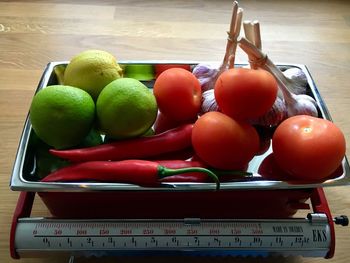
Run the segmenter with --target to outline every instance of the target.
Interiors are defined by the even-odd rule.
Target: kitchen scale
[[[330,258],[334,255],[335,245],[335,238],[334,225],[347,226],[349,222],[347,216],[332,217],[322,188],[317,188],[312,190],[310,201],[312,211],[306,214],[305,218],[268,219],[236,219],[218,218],[181,218],[171,219],[167,218],[149,219],[71,219],[49,218],[35,218],[30,216],[35,194],[31,192],[21,192],[13,219],[10,242],[11,256],[16,259],[28,256],[35,256],[61,253],[71,256],[70,263],[75,256],[90,256],[157,255],[218,256],[269,256],[280,255],[284,256],[297,255],[308,257],[319,257]]]
[[[76,257],[127,255],[153,255],[170,256],[175,255],[198,256],[255,256],[293,255],[329,258],[333,257],[335,248],[335,225],[348,226],[348,218],[344,215],[332,217],[323,191],[323,187],[346,185],[350,184],[350,168],[346,157],[334,175],[322,183],[299,184],[263,177],[258,172],[259,167],[271,151],[267,151],[265,155],[255,157],[249,165],[252,176],[221,183],[221,190],[215,191],[215,183],[162,183],[161,187],[142,187],[130,184],[93,182],[69,183],[58,182],[44,183],[34,177],[36,166],[35,147],[31,125],[27,117],[19,145],[10,184],[12,190],[21,191],[14,215],[11,229],[10,246],[11,256],[16,259],[44,255],[64,254],[70,257],[70,263]],[[320,117],[331,119],[326,106],[314,83],[308,70],[304,65],[294,64],[280,64],[280,68],[298,67],[306,76],[308,83],[308,94],[314,97],[317,103]],[[69,62],[52,62],[47,65],[40,81],[37,91],[49,85],[57,84],[56,68],[64,66]],[[40,197],[52,215],[50,218],[31,218],[32,205],[35,197]],[[153,67],[176,64],[191,69],[197,62],[156,61],[140,62],[124,62],[124,65],[147,64]],[[143,81],[148,87],[152,88],[153,80]]]

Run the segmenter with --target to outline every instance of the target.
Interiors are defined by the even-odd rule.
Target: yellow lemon
[[[96,100],[99,94],[104,87],[108,84],[114,80],[119,78],[123,76],[123,71],[117,62],[116,58],[108,52],[100,50],[87,50],[80,53],[73,57],[67,66],[64,73],[64,84],[67,85],[80,88],[86,91],[91,95],[94,100]]]

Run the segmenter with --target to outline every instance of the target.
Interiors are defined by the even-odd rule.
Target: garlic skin
[[[290,101],[286,100],[286,102],[288,117],[291,117],[297,115],[307,115],[315,117],[318,117],[318,113],[317,104],[315,100],[311,97],[307,95],[303,94],[298,94],[300,95],[293,95],[291,100]]]
[[[219,71],[218,67],[216,65],[206,64],[200,63],[193,68],[192,73],[196,76],[200,83],[201,84],[202,92],[209,90],[214,88],[215,82],[217,78]]]
[[[293,88],[292,92],[296,94],[305,94],[307,89],[308,83],[307,77],[306,76],[304,72],[299,68],[293,67],[283,71],[283,74],[289,79],[294,82]]]
[[[317,104],[315,100],[315,99],[308,95],[304,94],[296,94],[290,91],[281,79],[277,78],[276,79],[278,83],[279,90],[281,91],[287,110],[287,117],[291,117],[297,115],[307,115],[315,117],[318,117],[318,111]]]
[[[217,104],[214,93],[214,89],[210,89],[208,90],[203,92],[202,97],[202,101],[200,115],[202,115],[207,112],[214,111],[220,111],[220,109],[218,105]]]
[[[249,121],[252,125],[258,125],[266,127],[271,127],[276,126],[281,122],[287,117],[287,108],[285,103],[281,98],[277,97],[273,105],[269,111],[267,113],[260,117]]]

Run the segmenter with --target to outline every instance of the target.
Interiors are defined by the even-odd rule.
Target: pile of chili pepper
[[[110,182],[127,183],[136,184],[142,186],[156,186],[164,182],[204,182],[215,181],[217,190],[221,185],[218,176],[213,171],[208,169],[205,164],[200,161],[170,160],[164,160],[162,156],[170,157],[173,153],[176,156],[183,153],[187,155],[191,152],[191,145],[192,125],[188,124],[164,132],[160,134],[147,137],[143,137],[113,142],[92,147],[78,149],[62,150],[57,150],[51,149],[49,153],[73,163],[68,166],[64,167],[48,175],[41,182],[78,182],[87,181]],[[234,172],[232,174],[238,174]]]

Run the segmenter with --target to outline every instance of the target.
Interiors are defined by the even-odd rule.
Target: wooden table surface
[[[220,61],[223,57],[230,18],[232,1],[228,0],[211,1],[187,0],[147,1],[136,0],[130,1],[94,0],[72,1],[65,0],[55,1],[0,1],[0,191],[0,262],[13,262],[9,255],[9,230],[12,216],[19,193],[10,191],[9,184],[11,172],[23,126],[33,95],[45,65],[51,61],[69,60],[72,56],[83,50],[92,48],[106,50],[114,54],[120,60],[144,60],[151,59]],[[298,63],[307,65],[330,111],[334,121],[342,130],[350,146],[350,86],[349,82],[350,48],[350,2],[321,0],[317,1],[276,1],[270,0],[260,1],[246,0],[239,3],[244,9],[244,19],[259,20],[261,24],[263,49],[274,62]],[[344,186],[325,189],[333,215],[346,214],[350,216],[350,188]],[[336,249],[335,256],[327,262],[349,262],[350,252],[350,227],[336,226]],[[246,259],[218,258],[191,258],[192,262],[317,262],[325,259],[315,258],[288,257],[290,258]],[[21,259],[22,262],[68,262],[66,257],[53,257],[48,259]],[[163,262],[164,258],[150,257],[148,258],[125,258],[122,262]],[[35,200],[33,215],[42,216],[49,215],[41,201]],[[76,262],[113,262],[113,259],[77,259]],[[237,53],[238,62],[246,62],[248,57],[239,49]],[[169,258],[167,262],[175,262],[182,258]]]

